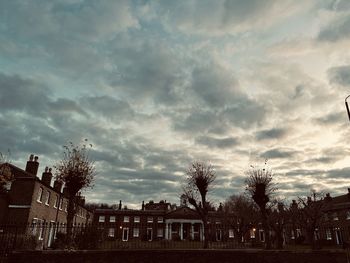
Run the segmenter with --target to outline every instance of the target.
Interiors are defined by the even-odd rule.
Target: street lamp
[[[349,122],[350,120],[350,113],[349,106],[347,100],[350,96],[349,94],[345,99],[345,103],[347,111],[348,116],[349,118]]]

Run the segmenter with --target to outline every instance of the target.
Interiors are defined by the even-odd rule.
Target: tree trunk
[[[73,247],[73,222],[76,209],[75,206],[75,197],[69,197],[68,201],[67,214],[67,225],[66,244],[68,249],[69,249]]]
[[[262,223],[265,233],[265,240],[266,246],[265,244],[265,249],[270,249],[272,248],[271,244],[270,231],[270,227],[267,221],[267,213],[265,208],[261,208],[262,218]]]
[[[204,243],[203,248],[206,249],[208,248],[209,240],[209,229],[207,221],[207,217],[205,217],[204,219],[203,217],[203,222],[204,238]]]

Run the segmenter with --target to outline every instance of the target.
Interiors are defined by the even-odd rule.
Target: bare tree
[[[317,190],[311,190],[310,195],[303,197],[298,197],[299,202],[298,203],[298,219],[301,225],[305,226],[306,231],[307,235],[307,239],[312,246],[312,248],[317,248],[317,244],[316,240],[317,236],[316,229],[319,228],[323,219],[324,207],[325,209],[327,204],[325,201],[324,194],[316,191]]]
[[[85,142],[81,145],[75,145],[71,142],[67,145],[64,146],[63,158],[54,166],[56,170],[56,178],[64,182],[68,197],[67,218],[67,244],[69,248],[71,246],[72,238],[72,230],[73,220],[76,213],[79,199],[78,193],[85,188],[92,187],[94,177],[96,173],[94,163],[89,156],[89,150],[92,146],[90,143],[89,146],[86,145],[87,141],[85,138]]]
[[[7,157],[5,154],[0,153],[0,193],[6,193],[7,189],[6,188],[7,185],[13,181],[13,174],[9,165],[8,155]]]
[[[267,205],[269,203],[273,193],[277,190],[273,181],[273,174],[271,170],[267,168],[267,162],[266,160],[263,168],[259,167],[251,166],[249,170],[246,171],[247,178],[246,181],[247,187],[246,189],[254,201],[258,206],[261,214],[262,222],[263,227],[266,234],[266,249],[271,249],[270,227],[268,221],[268,214],[269,216]]]
[[[192,163],[186,172],[186,184],[183,189],[184,190],[184,194],[188,200],[189,204],[193,206],[203,222],[204,236],[204,248],[208,248],[209,235],[208,230],[208,212],[210,209],[210,205],[207,199],[207,194],[215,179],[215,172],[212,165],[197,161]]]
[[[258,224],[258,209],[252,200],[248,196],[244,194],[238,195],[232,195],[225,201],[224,206],[224,211],[227,215],[226,220],[226,224],[230,225],[235,232],[235,236],[238,242],[242,242],[244,236],[250,231],[252,226]]]

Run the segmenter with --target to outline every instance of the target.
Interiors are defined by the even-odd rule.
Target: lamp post
[[[347,100],[350,96],[349,94],[345,99],[345,104],[347,111],[348,116],[349,118],[349,122],[350,120],[350,113],[349,106]]]

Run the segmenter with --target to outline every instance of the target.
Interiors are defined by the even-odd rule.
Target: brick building
[[[13,175],[14,179],[9,188],[7,193],[3,193],[0,197],[0,212],[1,218],[0,224],[7,225],[12,224],[21,225],[30,224],[32,233],[36,235],[43,247],[50,246],[53,240],[53,236],[55,231],[55,227],[58,223],[62,224],[66,224],[67,208],[68,200],[64,188],[62,191],[62,183],[56,180],[52,183],[52,176],[51,168],[46,167],[40,180],[37,176],[39,166],[38,157],[31,155],[24,170],[11,164],[7,164],[10,168]],[[85,201],[82,196],[79,201],[78,208],[74,220],[75,224],[82,224],[89,223],[92,219],[92,213],[84,207]]]

